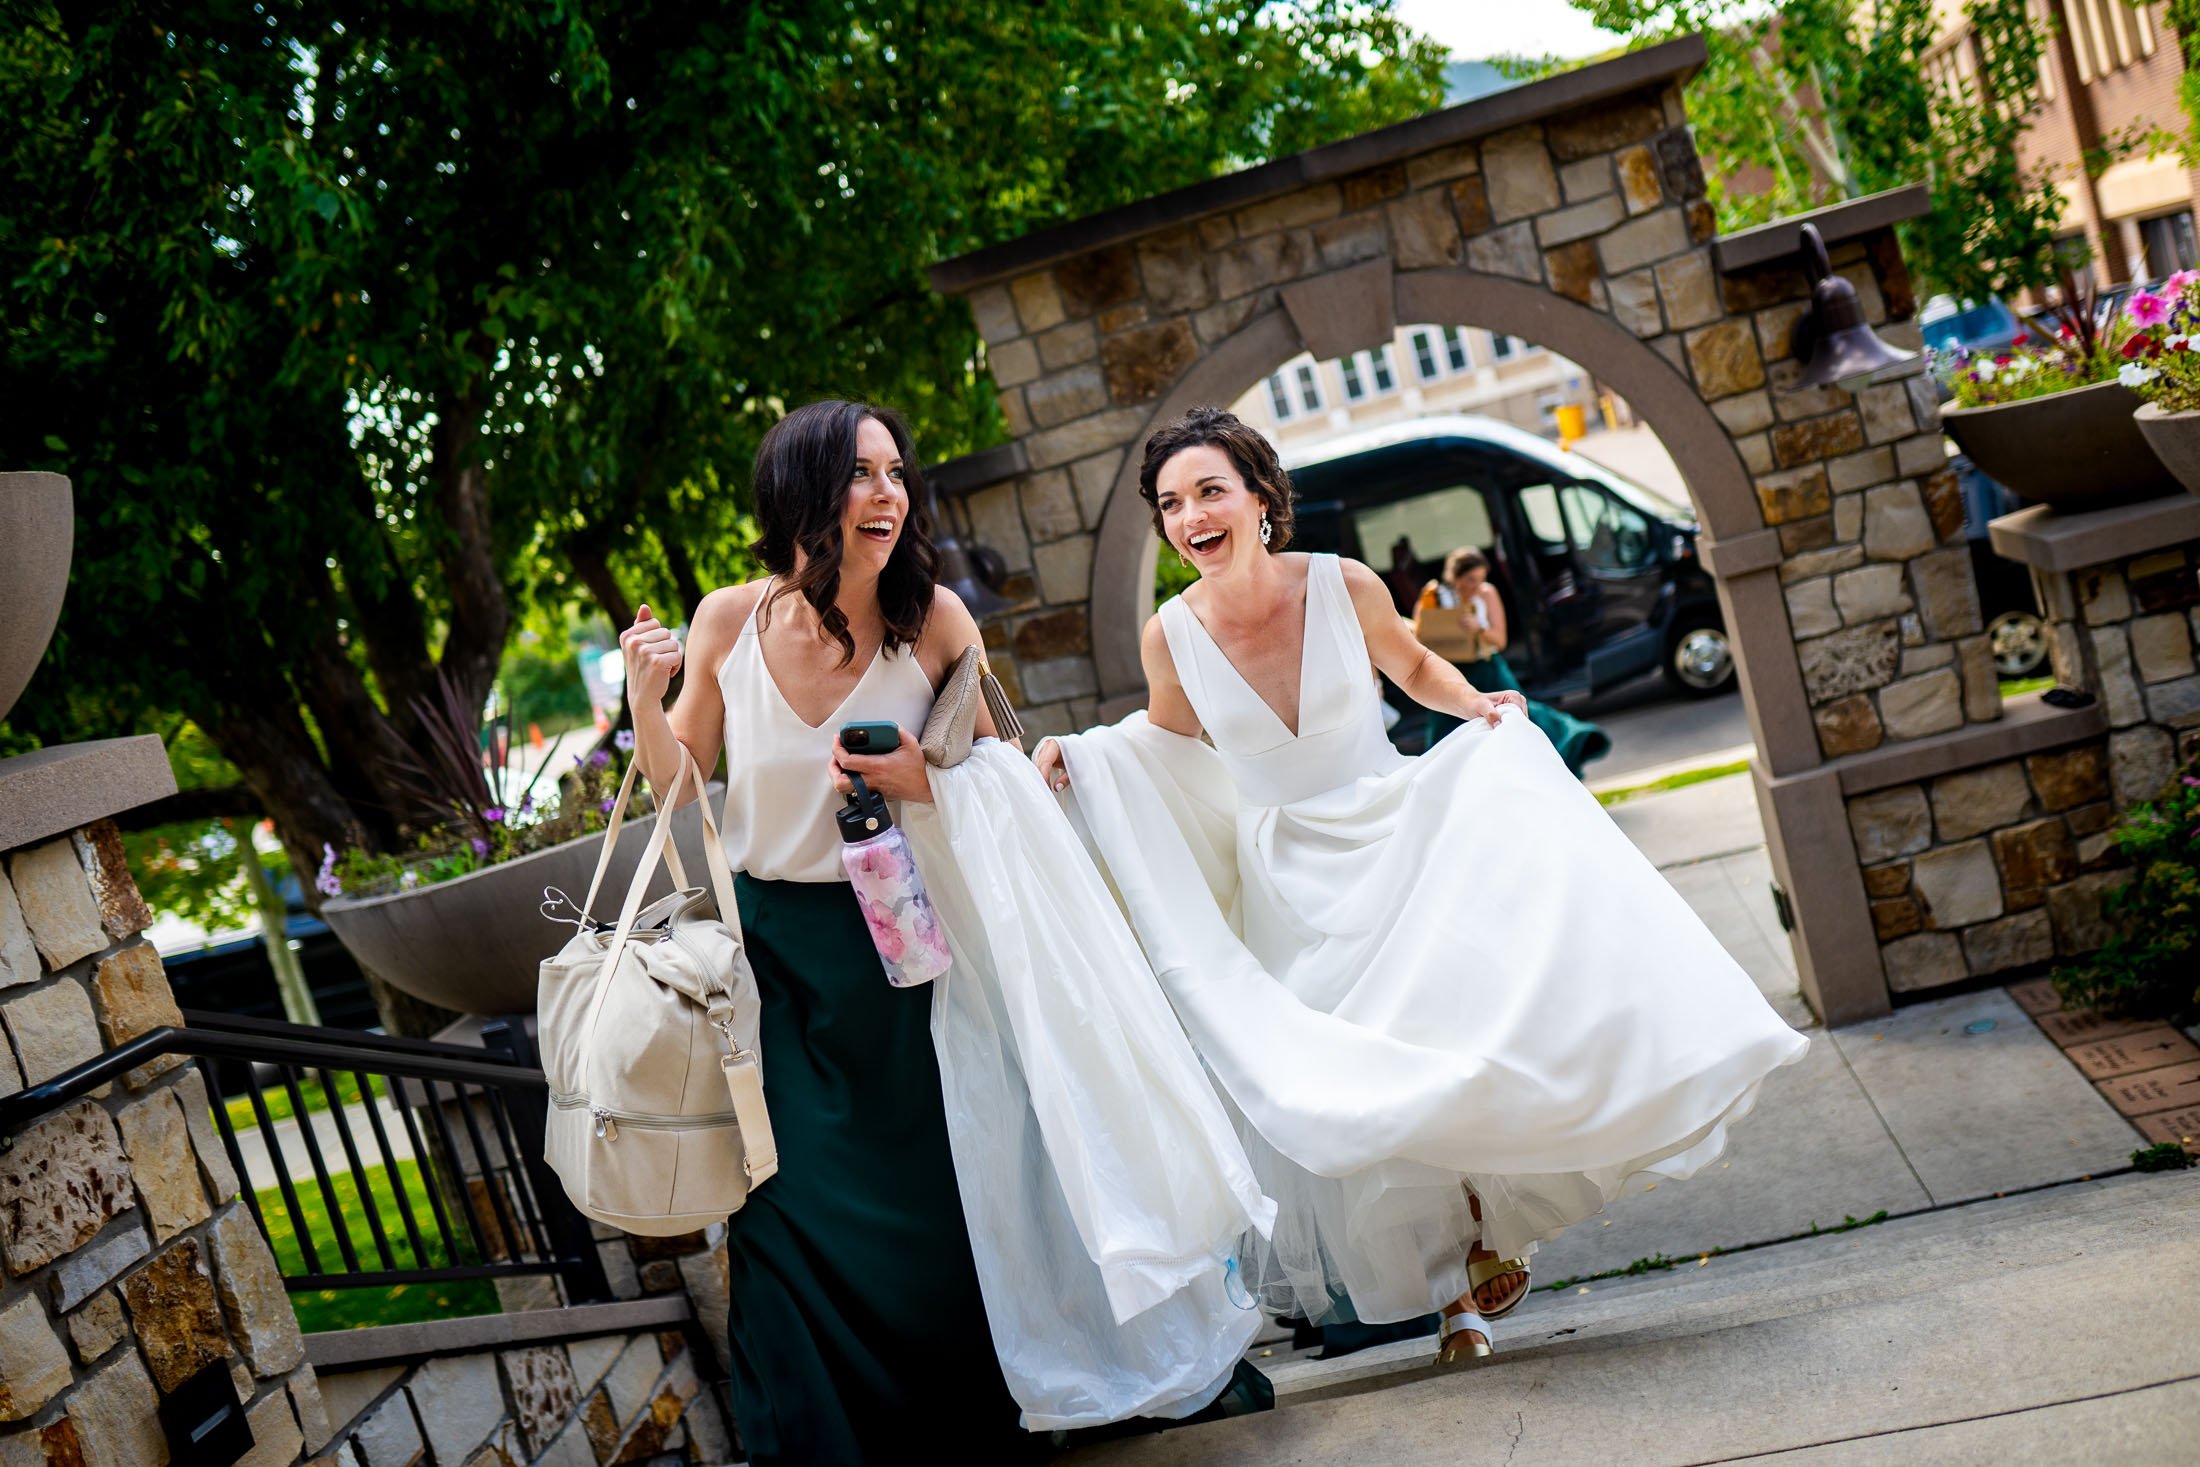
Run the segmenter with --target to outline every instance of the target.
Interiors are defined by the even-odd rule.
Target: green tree
[[[310,873],[324,844],[393,848],[421,813],[394,770],[421,735],[411,708],[445,675],[470,702],[487,695],[521,604],[588,598],[617,620],[643,595],[681,607],[747,567],[741,516],[755,439],[790,404],[824,393],[862,394],[905,406],[934,458],[996,442],[1003,434],[967,308],[932,295],[920,272],[938,257],[1421,112],[1440,101],[1440,53],[1406,34],[1384,4],[1339,0],[1253,6],[1196,0],[693,4],[444,0],[342,6],[302,0],[79,4],[32,0],[0,40],[0,105],[21,124],[0,135],[0,462],[71,474],[80,522],[70,597],[45,667],[14,714],[15,738],[82,738],[190,719],[239,772],[240,788],[197,792],[196,814],[272,815],[295,866]]]
[[[2053,280],[2053,232],[2062,207],[2051,176],[2022,172],[2016,149],[2035,112],[2043,35],[2028,0],[1962,0],[1960,15],[1975,41],[1976,74],[1927,69],[1938,36],[1935,0],[1789,0],[1775,8],[1745,0],[1571,0],[1575,7],[1637,48],[1692,31],[1703,35],[1708,55],[1704,71],[1688,88],[1688,107],[1722,227],[1732,229],[1910,183],[1925,183],[1933,194],[1930,213],[1901,227],[1907,263],[1929,288],[1978,297]]]

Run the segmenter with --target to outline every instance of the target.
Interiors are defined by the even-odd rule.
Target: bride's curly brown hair
[[[887,429],[902,459],[908,510],[899,537],[878,582],[878,595],[885,623],[884,652],[915,644],[921,635],[934,600],[940,558],[930,538],[929,502],[906,426],[896,412],[859,402],[823,399],[790,412],[767,431],[756,453],[754,487],[761,534],[753,549],[777,580],[769,601],[798,592],[813,608],[825,633],[841,646],[843,667],[855,659],[856,645],[836,601],[844,543],[843,517],[857,458],[857,434],[864,419],[874,419]]]
[[[1294,519],[1292,484],[1274,449],[1264,435],[1225,409],[1202,405],[1155,432],[1146,443],[1139,478],[1139,492],[1149,505],[1156,534],[1166,540],[1158,498],[1157,477],[1163,466],[1176,455],[1192,447],[1209,446],[1223,450],[1246,487],[1263,501],[1273,534],[1265,547],[1273,553],[1286,549],[1292,538]]]

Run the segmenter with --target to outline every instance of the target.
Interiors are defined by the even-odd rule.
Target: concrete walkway
[[[1914,1215],[1853,1233],[1812,1238],[1581,1294],[1537,1295],[1505,1326],[1498,1353],[1481,1366],[1446,1372],[1428,1367],[1426,1341],[1276,1372],[1277,1411],[1090,1449],[1069,1459],[1100,1464],[1454,1464],[1504,1461],[1513,1467],[1774,1461],[1819,1467],[1883,1464],[2113,1463],[2125,1467],[2191,1462],[2200,1427],[2200,1334],[2189,1326],[2200,1292],[2200,1189],[2186,1173],[2082,1183]]]
[[[1676,1258],[1771,1241],[1885,1211],[1900,1214],[2118,1169],[2143,1140],[2005,993],[1998,989],[1907,1006],[1883,1021],[1830,1031],[1816,1025],[1798,989],[1791,947],[1773,906],[1771,870],[1749,777],[1739,775],[1622,802],[1611,815],[1721,939],[1785,1019],[1813,1038],[1805,1059],[1769,1077],[1754,1113],[1736,1128],[1727,1157],[1687,1182],[1637,1187],[1616,1201],[1604,1217],[1575,1228],[1539,1251],[1535,1270],[1543,1283],[1608,1271],[1661,1255]]]
[[[1770,868],[1749,778],[1738,775],[1621,803],[1611,815],[1718,935],[1784,1017],[1812,1036],[1805,1059],[1772,1075],[1722,1160],[1690,1180],[1637,1187],[1536,1254],[1537,1283],[1576,1280],[1561,1292],[1539,1291],[1499,1328],[1497,1356],[1479,1369],[1435,1372],[1428,1340],[1408,1341],[1331,1361],[1292,1356],[1280,1340],[1254,1353],[1279,1390],[1277,1412],[1089,1449],[1078,1460],[1135,1463],[1683,1463],[1762,1456],[1808,1464],[2192,1461],[2200,1413],[2200,1174],[2130,1175],[2129,1154],[2145,1142],[2001,988],[1908,1006],[1883,1021],[1830,1031],[1815,1025],[1798,992],[1791,950],[1772,906]],[[1641,1261],[1650,1269],[1637,1277],[1591,1280]],[[1884,1212],[1885,1222],[1828,1232]]]

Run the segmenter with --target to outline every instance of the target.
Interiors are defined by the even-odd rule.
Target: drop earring
[[[1273,535],[1273,527],[1266,511],[1264,509],[1259,528],[1259,539],[1265,547],[1271,543]]]

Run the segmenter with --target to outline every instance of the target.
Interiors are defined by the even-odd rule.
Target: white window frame
[[[1469,336],[1465,327],[1453,327],[1443,334],[1447,364],[1454,373],[1472,370],[1475,364]]]
[[[1423,384],[1439,381],[1445,374],[1445,366],[1436,328],[1418,328],[1411,333],[1410,339],[1419,379]]]
[[[1359,357],[1365,354],[1356,354],[1352,357],[1338,359],[1338,363],[1343,387],[1347,400],[1354,403],[1364,401],[1369,395],[1359,364]]]
[[[1295,367],[1294,374],[1297,380],[1299,406],[1301,411],[1308,414],[1320,412],[1324,406],[1317,364],[1303,361]]]

